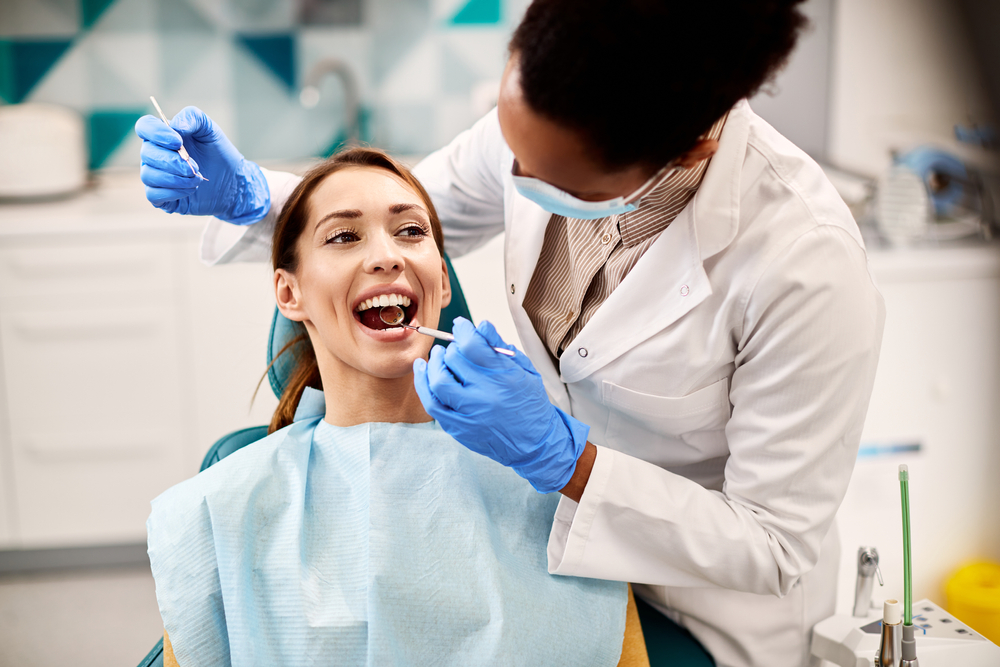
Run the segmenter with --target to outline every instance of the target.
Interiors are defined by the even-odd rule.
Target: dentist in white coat
[[[463,444],[517,470],[539,490],[562,492],[548,544],[550,573],[631,581],[638,596],[693,633],[720,666],[793,667],[809,664],[810,628],[833,612],[839,551],[834,519],[850,479],[875,374],[885,309],[871,278],[862,237],[845,204],[812,160],[753,113],[745,99],[782,63],[804,21],[791,0],[679,5],[630,1],[535,0],[515,33],[497,108],[415,169],[439,211],[449,255],[460,256],[504,232],[507,300],[524,349],[514,362],[488,349],[501,342],[490,326],[455,325],[456,343],[416,364],[416,382],[427,411]],[[298,177],[264,170],[243,159],[209,118],[193,107],[177,115],[169,128],[147,116],[136,127],[144,139],[142,176],[150,201],[167,211],[215,215],[203,237],[202,259],[210,263],[267,259],[273,222]],[[196,181],[176,153],[182,139],[209,182]]]

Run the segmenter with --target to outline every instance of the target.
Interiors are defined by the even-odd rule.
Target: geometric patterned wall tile
[[[215,32],[217,28],[217,17],[212,16],[208,11],[213,8],[203,1],[193,0],[157,0],[156,11],[156,26],[159,31],[166,32]]]
[[[92,111],[89,118],[90,169],[96,169],[104,166],[110,155],[121,145],[123,140],[133,132],[136,121],[148,111],[144,109],[106,109]],[[138,164],[138,151],[133,159]]]
[[[449,22],[454,25],[494,25],[501,22],[501,0],[470,0],[455,13]]]
[[[87,34],[80,44],[88,49],[91,68],[91,104],[95,107],[113,108],[147,104],[149,95],[158,93],[160,89],[160,52],[158,34],[151,32],[118,32],[96,31]],[[121,54],[129,54],[124,59]]]
[[[273,33],[291,30],[296,26],[299,2],[294,2],[287,0],[228,0],[226,7],[226,20],[225,27],[238,32],[268,32]]]
[[[107,8],[111,5],[114,0],[81,0],[81,24],[84,29],[91,29]]]
[[[433,19],[429,0],[414,0],[406,2],[398,2],[394,0],[367,0],[365,26],[372,36],[371,69],[373,83],[380,87],[383,81],[408,53],[432,31]]]
[[[25,99],[31,91],[49,72],[70,47],[72,40],[68,39],[9,39],[0,41],[0,96],[10,103],[18,103]]]
[[[0,37],[74,36],[79,30],[80,18],[79,0],[0,0]]]
[[[397,154],[426,154],[439,147],[434,137],[435,117],[435,105],[430,103],[381,104],[374,112],[373,123],[373,143]]]
[[[474,28],[453,28],[439,33],[438,37],[442,44],[447,46],[449,54],[458,59],[481,80],[495,80],[501,77],[507,58],[507,47],[510,37],[510,31],[505,27],[492,28],[484,27]]]
[[[25,101],[52,103],[70,107],[86,115],[92,106],[90,81],[91,69],[89,48],[81,47],[80,42],[76,42],[57,62],[32,90]]]
[[[432,103],[442,92],[441,44],[439,40],[434,39],[432,34],[425,34],[424,38],[417,43],[411,50],[400,56],[379,84],[377,96],[378,103]]]
[[[135,32],[159,30],[157,8],[158,0],[113,0],[113,4],[104,10],[96,24],[92,26],[91,30],[97,32]]]
[[[284,34],[254,35],[237,35],[238,41],[276,76],[278,80],[284,83],[289,93],[294,93],[296,86],[295,39],[292,33]]]
[[[480,76],[470,68],[466,61],[460,54],[455,52],[448,44],[441,44],[442,54],[441,60],[443,68],[442,73],[442,92],[449,94],[456,94],[463,93],[468,95],[475,84],[481,80]]]
[[[229,40],[217,34],[201,32],[172,32],[159,35],[160,90],[165,99],[188,99],[205,98],[216,100],[229,97],[232,93],[230,72],[233,47]]]
[[[300,6],[298,16],[298,24],[310,26],[360,26],[362,22],[362,0],[300,0]]]

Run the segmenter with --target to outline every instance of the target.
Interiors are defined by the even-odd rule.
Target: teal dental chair
[[[698,642],[684,629],[678,626],[641,600],[636,598],[640,619],[644,634],[651,667],[713,667],[714,663]],[[276,308],[272,320],[267,351],[268,379],[273,392],[280,398],[295,364],[295,345],[284,354],[280,354],[283,348],[298,336],[305,334],[304,326],[283,317]],[[267,436],[268,424],[241,429],[222,437],[209,448],[200,467],[201,472],[234,452]],[[471,320],[469,309],[450,259],[446,256],[452,294],[451,302],[441,313],[439,325],[440,330],[451,332],[453,319],[460,316]],[[161,636],[159,640],[137,667],[163,667],[163,640]],[[442,340],[435,344],[445,344]]]

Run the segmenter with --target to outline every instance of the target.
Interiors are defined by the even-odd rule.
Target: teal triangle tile
[[[19,103],[24,100],[35,86],[51,69],[69,48],[73,41],[69,39],[31,40],[12,39],[0,41],[0,96],[10,103]]]
[[[450,23],[454,25],[490,25],[499,24],[501,17],[501,0],[469,0],[452,18]]]
[[[90,169],[97,169],[101,167],[129,134],[133,131],[136,121],[147,112],[143,109],[137,110],[118,109],[114,110],[95,110],[91,112],[89,119],[89,133]]]
[[[92,28],[106,10],[115,0],[81,0],[81,16],[82,28],[87,29]]]
[[[279,35],[238,35],[239,41],[284,84],[290,92],[295,90],[295,47],[293,35],[288,34]]]

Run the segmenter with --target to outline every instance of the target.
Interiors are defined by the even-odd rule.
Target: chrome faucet
[[[360,97],[356,78],[347,63],[343,60],[332,58],[326,58],[318,61],[313,67],[306,78],[299,97],[301,104],[308,109],[314,108],[320,100],[319,84],[327,74],[331,74],[340,79],[344,93],[344,100],[345,132],[348,145],[358,145],[360,137]]]
[[[858,617],[868,617],[870,608],[873,584],[873,579],[877,576],[880,586],[885,585],[878,565],[879,561],[879,556],[876,548],[863,546],[858,549],[857,575],[853,616]]]

